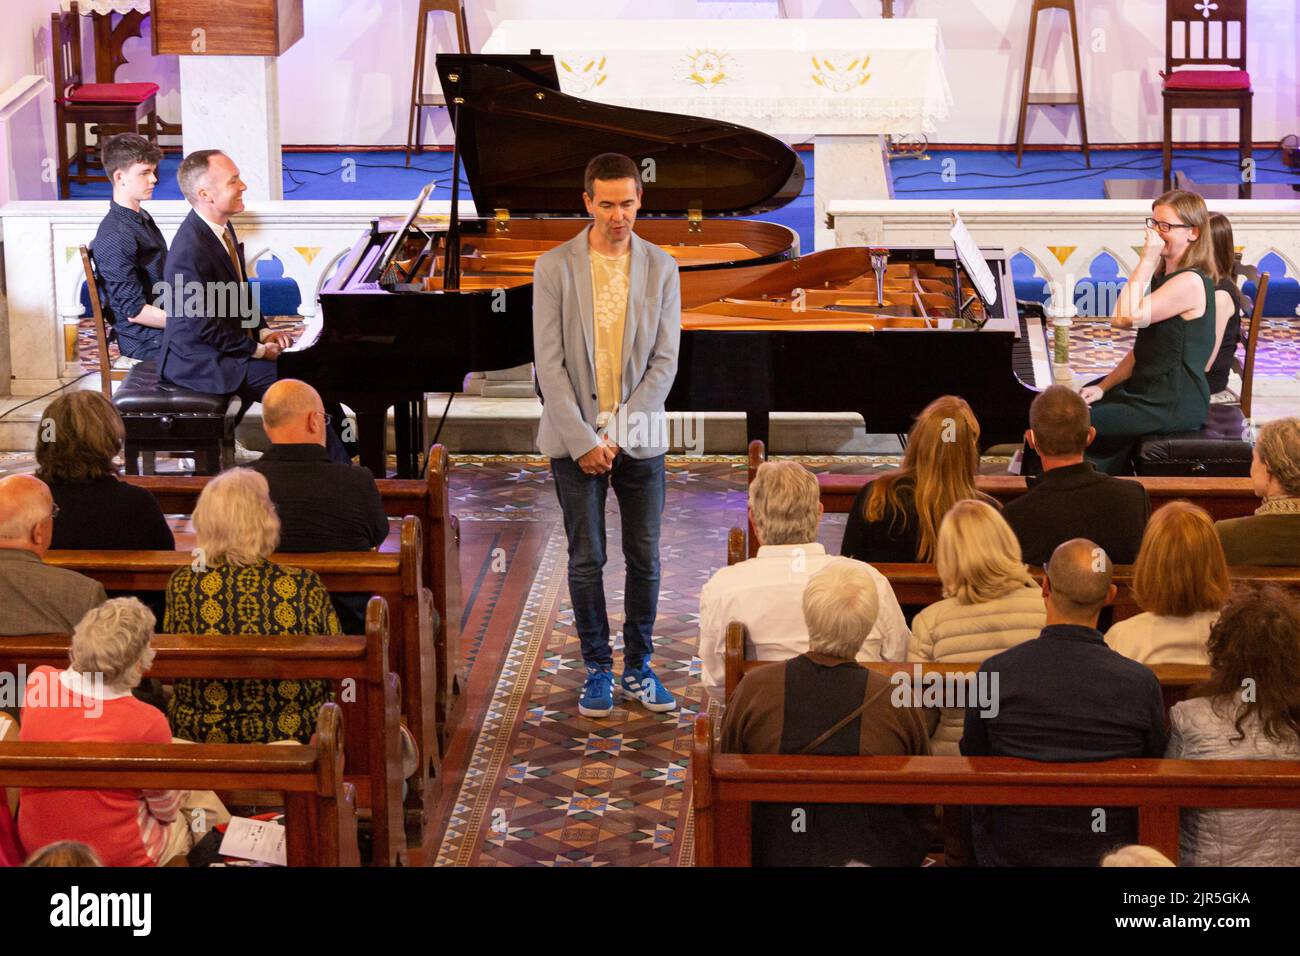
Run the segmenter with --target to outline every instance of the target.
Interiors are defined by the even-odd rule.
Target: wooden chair
[[[100,371],[101,391],[105,398],[112,399],[112,382],[125,379],[126,369],[114,368],[108,348],[109,333],[103,313],[97,280],[90,251],[86,245],[80,245],[79,251],[85,275],[95,330]]]
[[[405,165],[409,167],[413,148],[416,153],[422,152],[422,111],[427,108],[445,108],[446,102],[442,92],[425,92],[425,71],[429,16],[436,12],[446,12],[454,18],[457,35],[457,53],[469,53],[467,24],[462,0],[420,0],[413,67],[413,77],[405,157]]]
[[[83,78],[80,16],[78,5],[74,0],[68,12],[51,14],[52,55],[57,133],[57,172],[60,198],[69,198],[69,184],[74,178],[78,183],[107,182],[109,177],[88,175],[89,151],[86,142],[86,126],[94,124],[139,129],[142,120],[147,122],[147,132],[151,142],[157,146],[156,95],[160,87],[154,83],[84,83]],[[66,136],[68,123],[75,126],[75,152],[69,157]],[[72,161],[78,166],[75,177],[69,172]]]
[[[1239,340],[1244,350],[1243,358],[1233,360],[1233,368],[1241,378],[1239,401],[1244,419],[1250,419],[1255,360],[1269,282],[1269,273],[1258,270],[1255,266],[1241,263],[1239,259],[1234,272],[1237,279],[1255,282],[1256,289],[1247,324],[1239,328]]]
[[[1163,119],[1163,189],[1171,189],[1172,161],[1172,116],[1175,109],[1237,109],[1239,116],[1239,159],[1244,164],[1252,155],[1252,93],[1250,77],[1246,69],[1247,39],[1247,0],[1166,0],[1166,65],[1162,75]],[[1242,182],[1240,188],[1243,198],[1249,198],[1249,182]],[[1181,53],[1175,55],[1175,40]],[[1213,69],[1221,65],[1231,69]]]
[[[1033,0],[1030,16],[1030,27],[1023,75],[1017,134],[1017,166],[1021,166],[1028,107],[1032,105],[1043,106],[1077,106],[1081,135],[1081,143],[1086,165],[1090,168],[1090,156],[1086,124],[1086,111],[1081,73],[1080,50],[1074,0]],[[1036,41],[1037,25],[1040,13],[1052,9],[1061,9],[1068,13],[1076,79],[1075,92],[1030,92],[1030,84]]]

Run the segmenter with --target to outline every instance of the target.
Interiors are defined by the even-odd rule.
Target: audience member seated
[[[251,468],[264,476],[281,523],[280,552],[364,551],[378,547],[388,534],[388,520],[372,473],[365,467],[332,460],[326,450],[330,419],[317,392],[309,384],[285,378],[272,385],[262,398],[264,430],[273,444]],[[365,633],[365,610],[369,595],[333,594],[333,603],[344,634]]]
[[[732,620],[747,625],[754,660],[784,661],[808,650],[808,637],[800,607],[801,596],[812,575],[838,559],[828,555],[817,539],[822,510],[816,478],[798,462],[778,461],[761,464],[749,489],[749,514],[760,545],[756,557],[717,571],[701,590],[699,655],[702,663],[702,679],[706,689],[720,690],[724,682],[725,630]],[[904,660],[910,634],[900,607],[888,581],[876,569],[865,566],[864,572],[874,584],[879,612],[873,616],[875,624],[857,652],[859,661]]]
[[[89,847],[77,841],[59,841],[32,853],[22,865],[26,867],[100,867],[104,865]]]
[[[1110,559],[1091,540],[1071,539],[1055,549],[1043,585],[1048,621],[1040,636],[984,661],[978,679],[987,681],[1000,703],[996,715],[981,716],[981,706],[968,707],[960,751],[965,756],[1015,757],[1048,762],[1073,762],[1162,757],[1166,745],[1163,702],[1159,682],[1151,670],[1109,649],[1096,626],[1102,608],[1115,597]],[[1134,808],[1057,808],[971,807],[973,853],[981,866],[1097,865],[1103,854],[1118,845],[1137,841],[1137,817]]]
[[[1103,856],[1100,866],[1105,867],[1140,867],[1144,868],[1159,867],[1175,867],[1174,863],[1153,847],[1137,844],[1121,847]]]
[[[917,708],[893,706],[893,683],[856,663],[864,643],[874,631],[878,602],[875,580],[868,565],[839,559],[812,576],[800,598],[809,650],[788,661],[752,671],[743,678],[726,710],[721,732],[722,752],[757,754],[882,755],[927,755],[930,751],[925,715]],[[923,860],[927,845],[926,820],[933,815],[932,807],[854,806],[811,804],[799,808],[783,805],[755,806],[753,816],[753,860],[755,865],[833,866],[855,861],[874,866],[916,866]],[[792,827],[792,813],[804,810],[802,828]]]
[[[1228,568],[1212,519],[1203,509],[1184,501],[1174,501],[1157,510],[1149,522],[1134,570],[1132,594],[1142,613],[1113,625],[1106,633],[1106,643],[1114,650],[1149,667],[1162,664],[1205,665],[1208,661],[1206,645],[1211,628],[1230,592]]]
[[[70,633],[85,613],[107,600],[104,589],[98,582],[75,572],[46,565],[42,559],[51,546],[54,524],[58,509],[46,484],[32,475],[12,475],[0,480],[0,609],[0,635]]]
[[[1027,478],[1027,492],[1004,505],[1003,514],[1019,540],[1026,563],[1042,566],[1062,542],[1083,536],[1097,543],[1116,563],[1131,564],[1136,558],[1151,509],[1147,493],[1140,483],[1115,478],[1098,471],[1084,457],[1084,450],[1095,438],[1095,429],[1089,425],[1089,407],[1079,395],[1065,386],[1053,385],[1032,402],[1026,442],[1042,458],[1043,476]]]
[[[78,391],[56,398],[45,410],[36,445],[37,477],[45,481],[59,510],[50,547],[57,550],[174,550],[174,536],[152,493],[123,481],[113,460],[123,448],[125,429],[120,415],[107,398],[97,391]]]
[[[1192,698],[1176,704],[1170,711],[1171,733],[1166,757],[1177,759],[1235,760],[1300,760],[1300,610],[1291,596],[1272,586],[1240,593],[1223,610],[1209,639],[1211,678]],[[1180,852],[1183,866],[1295,866],[1300,863],[1300,811],[1248,809],[1182,810]]]
[[[123,133],[105,140],[101,153],[105,173],[112,182],[112,197],[107,215],[100,224],[91,248],[102,294],[105,317],[115,331],[121,355],[140,360],[156,359],[160,348],[167,313],[155,304],[156,290],[164,280],[164,265],[169,248],[160,230],[141,203],[152,198],[162,154],[158,147],[136,133]]]
[[[1219,520],[1216,526],[1229,565],[1300,567],[1300,416],[1269,421],[1260,431],[1254,449],[1250,473],[1255,493],[1264,500],[1253,516]]]
[[[939,532],[936,565],[945,599],[923,610],[914,618],[908,660],[927,662],[981,662],[992,655],[1039,636],[1047,617],[1041,591],[1022,560],[1018,541],[997,510],[978,500],[957,501],[944,519]],[[965,714],[960,708],[946,708],[930,743],[934,754],[958,756]]]
[[[280,526],[264,477],[248,469],[235,467],[211,480],[201,493],[192,518],[196,534],[197,567],[178,569],[167,583],[165,633],[241,635],[341,634],[329,595],[315,572],[276,564],[267,559],[278,544]],[[169,715],[175,736],[200,743],[268,743],[278,741],[308,742],[315,729],[320,706],[330,698],[328,681],[177,679]]]
[[[958,500],[973,499],[998,504],[974,487],[979,464],[979,425],[966,401],[956,396],[944,396],[932,402],[922,411],[910,431],[901,467],[866,484],[858,495],[848,517],[840,554],[870,563],[933,562],[939,528],[944,515]]]
[[[134,598],[118,598],[91,610],[78,622],[72,636],[69,667],[63,671],[47,666],[38,667],[28,678],[19,738],[25,742],[133,743],[170,743],[173,738],[164,714],[131,694],[153,660],[152,639],[155,619],[151,611]],[[18,818],[20,840],[29,848],[69,840],[85,843],[106,866],[157,866],[188,852],[192,845],[192,810],[211,809],[219,823],[229,818],[211,792],[22,788]]]

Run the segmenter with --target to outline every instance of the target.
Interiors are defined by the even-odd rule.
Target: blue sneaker
[[[625,668],[621,681],[621,686],[624,696],[637,700],[652,712],[665,712],[674,710],[677,706],[676,700],[666,689],[646,661],[639,669]]]
[[[587,717],[605,717],[611,713],[613,706],[613,683],[612,670],[589,665],[578,709],[580,714]]]

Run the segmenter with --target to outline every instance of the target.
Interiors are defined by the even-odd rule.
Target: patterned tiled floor
[[[448,754],[447,829],[435,862],[439,865],[660,865],[689,862],[686,778],[692,720],[701,703],[697,644],[699,588],[724,561],[727,530],[745,520],[745,467],[741,458],[669,459],[662,545],[663,576],[655,637],[655,668],[682,705],[677,713],[652,714],[637,705],[617,705],[609,719],[579,717],[576,705],[584,674],[565,578],[566,548],[559,512],[546,466],[540,460],[514,458],[455,460],[452,476],[452,506],[462,522],[462,575],[466,596],[465,628],[465,657],[478,657],[469,684],[491,684],[466,710],[464,744]],[[546,536],[533,565],[523,571],[532,581],[516,605],[499,601],[488,615],[469,594],[492,595],[502,587],[482,583],[493,577],[492,565],[507,571],[515,555],[500,561],[508,530],[535,523]],[[612,545],[605,580],[613,631],[620,627],[623,566],[617,547]],[[816,470],[862,471],[894,463],[890,458],[803,459]],[[844,516],[832,515],[823,524],[823,541],[835,549],[842,534]],[[610,542],[619,540],[618,513],[611,494],[607,523]]]
[[[1132,346],[1135,332],[1112,329],[1106,321],[1079,319],[1072,325],[1070,334],[1071,364],[1078,374],[1102,374],[1111,370]],[[1300,373],[1300,321],[1283,319],[1264,319],[1260,332],[1255,373],[1260,378],[1290,378]]]

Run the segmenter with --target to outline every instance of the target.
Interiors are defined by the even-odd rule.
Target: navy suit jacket
[[[238,274],[225,247],[202,218],[192,209],[171,243],[164,269],[164,281],[168,286],[168,295],[162,300],[168,314],[157,366],[163,381],[196,391],[214,394],[233,394],[245,379],[247,366],[257,348],[257,332],[266,325],[259,312],[251,309],[254,300],[246,286],[242,246],[235,237],[233,225],[226,225],[239,251],[241,265]],[[204,294],[197,301],[189,284],[198,283]],[[244,325],[256,318],[256,325]]]

